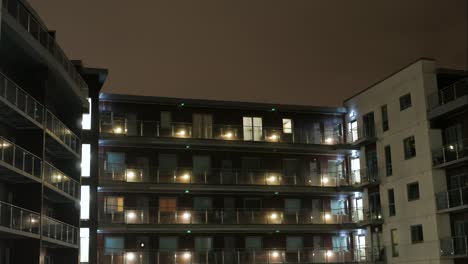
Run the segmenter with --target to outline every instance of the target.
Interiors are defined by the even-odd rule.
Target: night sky
[[[75,1],[53,0],[29,0],[50,29],[57,30],[57,39],[70,58],[83,60],[86,66],[109,68],[110,74],[104,92],[161,96],[316,105],[340,105],[344,99],[392,73],[420,57],[436,58],[439,66],[462,69],[466,67],[467,57],[467,0],[302,0],[287,1],[265,0],[86,0]]]

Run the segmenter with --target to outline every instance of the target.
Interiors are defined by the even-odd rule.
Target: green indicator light
[[[190,234],[191,232],[191,230],[188,230],[185,232]]]
[[[187,190],[185,190],[185,193],[189,193],[190,192],[187,188]]]
[[[276,195],[277,195],[280,193],[278,192],[273,193]]]
[[[280,233],[280,230],[276,230],[275,233]]]

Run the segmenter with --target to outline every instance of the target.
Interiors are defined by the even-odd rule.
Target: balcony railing
[[[358,170],[352,170],[351,173],[351,181],[352,185],[356,185],[363,186],[371,184],[375,184],[380,182],[381,175],[384,170],[384,169],[376,167],[375,168],[369,167],[370,168],[366,168]]]
[[[101,223],[116,224],[151,224],[172,225],[179,224],[202,225],[244,225],[248,224],[257,225],[264,225],[279,224],[283,225],[330,224],[338,224],[353,223],[352,217],[346,213],[346,209],[338,210],[320,211],[302,210],[280,209],[200,209],[178,209],[156,208],[145,208],[115,207],[107,206],[101,213]]]
[[[104,253],[100,254],[100,263],[107,264],[117,264],[121,263],[132,264],[140,264],[144,263],[153,264],[264,264],[309,263],[343,263],[366,262],[368,263],[372,261],[383,260],[383,258],[375,259],[370,248],[346,249],[348,248],[323,248],[315,249],[311,248],[291,249],[280,248],[264,249],[220,249],[198,250],[189,249],[150,251],[141,251],[141,249],[129,250],[110,249],[106,248]]]
[[[17,110],[33,119],[41,124],[43,123],[44,108],[42,104],[41,104],[31,96],[12,81],[6,77],[3,73],[0,73],[0,98],[11,104],[16,107],[16,111]]]
[[[441,249],[440,252],[441,256],[460,257],[468,257],[468,236],[458,236],[456,237],[452,237],[440,240],[440,245]]]
[[[383,220],[383,216],[381,208],[371,209],[373,210],[367,209],[363,209],[359,208],[357,209],[353,209],[352,212],[352,218],[353,222],[354,222],[362,224],[377,224],[382,222]]]
[[[468,157],[468,139],[462,139],[464,140],[460,140],[458,143],[448,144],[443,146],[439,149],[433,150],[432,157],[433,155],[433,165],[435,166],[442,165],[449,162],[453,162]]]
[[[78,238],[77,235],[78,229],[73,226],[59,221],[48,217],[42,217],[42,235],[49,238],[71,244],[77,245]]]
[[[0,201],[0,226],[24,232],[38,235],[40,228],[40,214],[36,213],[29,210],[6,203]]]
[[[78,87],[82,90],[87,89],[87,85],[86,83],[78,72],[75,67],[67,57],[55,40],[49,33],[48,29],[41,24],[19,0],[2,0],[3,8],[35,39],[39,42],[38,43],[47,50],[50,55],[54,57],[63,68]]]
[[[27,151],[2,137],[0,137],[0,161],[4,162],[25,173],[35,177],[40,178],[41,177],[42,163],[41,159],[35,155]]]
[[[359,126],[361,127],[353,128],[349,128],[347,132],[347,143],[354,143],[359,141],[368,140],[369,140],[376,137],[375,125],[374,124],[374,128],[366,128]]]
[[[434,93],[428,96],[428,102],[429,110],[432,110],[438,107],[451,102],[461,97],[468,95],[468,79],[463,79],[451,85],[441,89]]]
[[[445,210],[455,208],[464,207],[468,207],[468,187],[463,187],[465,188],[462,188],[450,190],[446,192],[437,193],[436,195],[437,207],[438,210]]]
[[[166,125],[156,121],[146,121],[138,120],[130,121],[126,119],[115,118],[110,122],[103,120],[100,121],[100,132],[105,133],[143,137],[184,138],[207,139],[211,139],[231,141],[238,141],[284,143],[313,144],[321,144],[330,145],[343,143],[343,138],[338,131],[331,129],[297,128],[286,132],[280,127],[262,127],[235,125],[230,125],[214,124],[208,127],[194,128],[192,123],[178,123],[174,122]]]
[[[79,155],[81,146],[81,144],[78,136],[75,134],[64,124],[54,115],[50,111],[46,110],[46,118],[45,123],[47,131],[48,130],[60,140],[64,144],[70,148],[75,154]]]
[[[80,183],[70,177],[50,164],[46,162],[44,164],[44,181],[54,186],[60,190],[71,196],[76,199],[79,199],[79,195]]]
[[[146,183],[175,184],[203,184],[226,185],[258,185],[281,186],[314,186],[327,187],[348,186],[349,182],[344,172],[318,172],[307,175],[302,175],[298,173],[288,173],[278,170],[259,170],[237,169],[216,169],[202,170],[190,168],[183,168],[167,169],[154,167],[136,166],[131,166],[123,164],[107,163],[105,160],[100,167],[100,176],[102,180],[121,182]]]

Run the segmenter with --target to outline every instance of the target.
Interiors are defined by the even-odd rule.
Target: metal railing
[[[374,128],[370,128],[366,129],[364,127],[360,126],[356,128],[348,128],[347,133],[347,143],[353,143],[362,140],[366,139],[370,139],[376,137],[376,129],[377,123],[376,125],[375,123]]]
[[[100,162],[100,179],[107,181],[143,183],[200,184],[229,185],[258,185],[281,186],[312,186],[327,187],[348,186],[349,182],[345,172],[316,172],[303,175],[300,173],[289,173],[279,170],[259,170],[237,169],[223,169],[215,168],[204,170],[189,168],[181,168],[167,169],[155,167],[141,166],[132,166],[124,164],[109,163],[104,160]]]
[[[29,152],[0,136],[0,161],[4,162],[28,174],[39,178],[41,177],[42,163],[41,159],[37,156]]]
[[[71,196],[76,199],[79,199],[80,183],[67,175],[50,164],[44,161],[44,176],[43,174],[44,181],[54,186],[60,190]]]
[[[468,157],[468,139],[463,139],[456,143],[448,144],[447,144],[438,149],[432,151],[433,165],[435,166],[454,161],[464,158]]]
[[[463,206],[468,206],[468,187],[464,187],[464,188],[455,189],[446,191],[447,192],[441,192],[436,194],[436,199],[437,209],[440,210],[444,210],[452,208],[455,208]]]
[[[468,236],[457,236],[453,237],[447,238],[440,240],[440,252],[441,256],[459,256],[468,257]]]
[[[53,114],[48,110],[46,112],[45,125],[46,129],[56,136],[61,142],[67,146],[74,152],[78,155],[80,152],[81,145],[79,137],[75,134],[62,122]]]
[[[15,206],[11,204],[0,201],[0,226],[6,227],[12,229],[29,233],[34,234],[39,234],[40,226],[40,215],[32,211],[19,207]]]
[[[355,249],[339,248],[323,248],[315,249],[311,248],[289,249],[282,248],[262,249],[207,249],[203,250],[185,249],[173,250],[143,251],[140,249],[131,250],[109,249],[105,248],[103,252],[99,252],[100,263],[107,264],[117,264],[121,263],[132,264],[228,264],[258,264],[315,263],[342,263],[367,262],[383,260],[383,257],[377,256],[373,253],[371,248],[359,248]]]
[[[43,105],[41,104],[30,95],[22,89],[2,73],[0,73],[0,97],[16,107],[16,109],[30,117],[34,120],[42,124],[43,123],[44,109]]]
[[[224,225],[243,225],[247,224],[258,225],[263,225],[280,224],[284,225],[311,224],[335,224],[354,223],[351,215],[348,214],[346,209],[339,210],[317,211],[304,209],[300,210],[282,209],[240,209],[230,208],[218,209],[185,209],[155,208],[105,206],[100,209],[100,219],[101,223],[116,224],[158,224],[165,225],[180,224],[203,225],[211,225],[215,224]]]
[[[297,128],[285,132],[282,127],[263,127],[235,125],[214,124],[208,127],[195,128],[192,123],[173,122],[168,124],[163,124],[157,121],[128,120],[124,118],[114,118],[112,121],[100,120],[100,131],[104,133],[125,135],[129,136],[150,137],[194,138],[203,139],[211,139],[237,141],[251,141],[281,143],[316,144],[322,144],[329,145],[343,143],[343,138],[338,131],[331,129]]]
[[[42,217],[42,235],[49,238],[68,243],[76,245],[78,244],[78,228],[68,224],[59,221],[48,217]]]
[[[367,223],[379,223],[383,221],[383,217],[382,210],[381,208],[370,209],[366,209],[358,208],[352,210],[352,218],[353,222],[358,223],[366,224]]]
[[[67,57],[54,38],[50,34],[48,29],[40,23],[22,3],[18,0],[2,0],[3,8],[35,39],[48,51],[50,55],[54,57],[67,73],[69,76],[81,90],[87,89],[87,85],[71,61]]]
[[[443,88],[432,94],[428,95],[428,105],[430,111],[440,106],[451,102],[455,100],[460,97],[468,95],[468,77],[453,84]]]
[[[352,170],[350,174],[350,178],[352,186],[353,185],[364,185],[377,183],[380,181],[381,175],[385,168],[381,168],[375,167],[376,168],[368,167],[370,168],[365,168],[357,170]]]

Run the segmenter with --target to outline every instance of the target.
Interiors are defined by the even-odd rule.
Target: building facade
[[[71,62],[63,52],[55,40],[55,32],[49,30],[26,1],[15,0],[2,0],[0,11],[1,24],[0,35],[0,263],[12,264],[33,263],[49,264],[56,263],[79,263],[80,176],[81,134],[81,120],[83,112],[88,112],[88,91],[95,89],[95,84],[88,85],[84,78],[92,78],[89,70],[82,67],[79,62]]]

